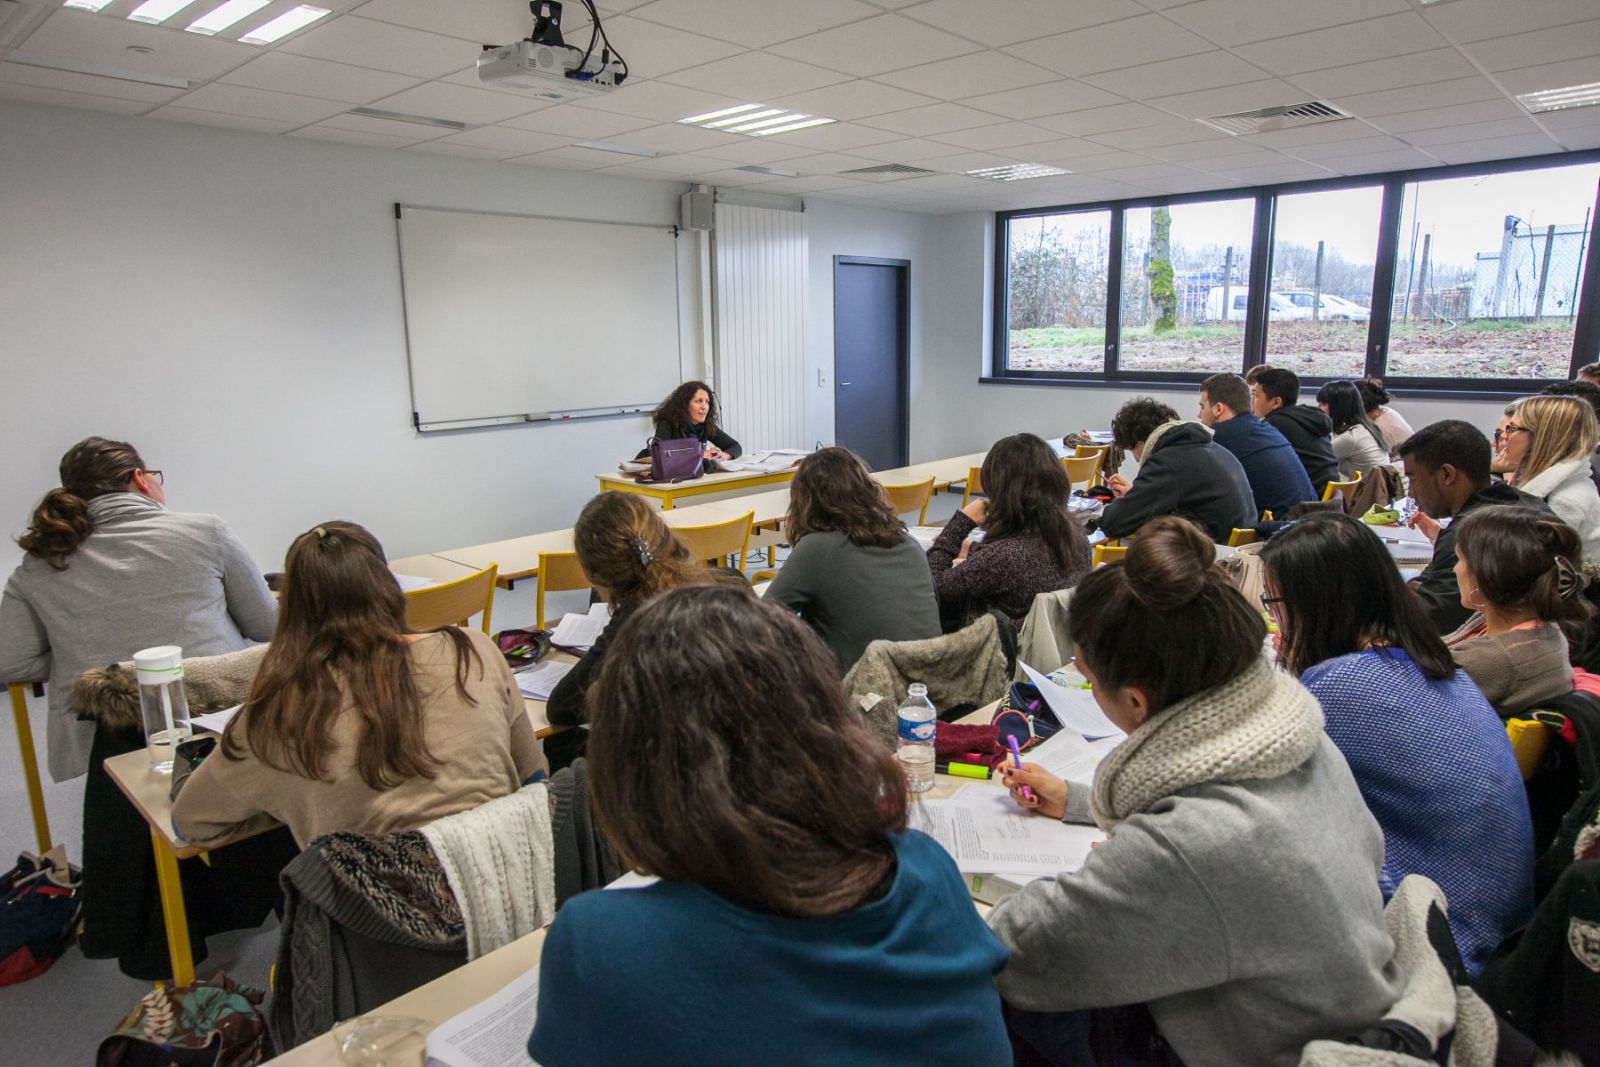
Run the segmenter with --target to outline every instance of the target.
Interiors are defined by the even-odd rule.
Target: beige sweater
[[[1457,630],[1445,638],[1455,661],[1470,677],[1503,718],[1510,718],[1546,700],[1572,692],[1573,674],[1566,639],[1558,626],[1547,623],[1494,636],[1471,636],[1483,623],[1483,615],[1475,613]]]
[[[287,824],[302,849],[315,836],[335,831],[388,832],[414,828],[516,792],[523,780],[547,765],[534,735],[512,675],[493,643],[479,632],[466,631],[480,657],[481,667],[469,668],[467,690],[478,702],[469,704],[456,688],[453,646],[442,633],[424,637],[411,646],[413,669],[422,702],[427,747],[442,762],[432,779],[414,778],[382,792],[370,788],[356,771],[354,758],[360,735],[358,717],[346,708],[333,726],[333,741],[320,782],[269,765],[247,747],[241,760],[228,760],[219,747],[185,784],[172,810],[175,831],[193,845],[214,845],[273,820]],[[245,743],[244,730],[235,727],[234,736]]]

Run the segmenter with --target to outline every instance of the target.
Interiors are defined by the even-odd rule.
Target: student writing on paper
[[[1062,783],[1033,765],[1003,774],[1017,802],[1053,817],[1091,818],[1110,835],[1075,873],[1033,883],[997,904],[988,921],[1013,955],[997,982],[1014,1033],[1049,1063],[1094,1063],[1089,1046],[1125,1016],[1083,1010],[1145,1003],[1161,1037],[1186,1067],[1294,1066],[1311,1038],[1342,1038],[1375,1024],[1396,998],[1400,983],[1377,889],[1384,842],[1340,752],[1326,736],[1316,698],[1262,655],[1266,628],[1260,614],[1214,566],[1214,545],[1186,521],[1166,516],[1147,524],[1125,558],[1090,573],[1075,591],[1070,628],[1077,661],[1104,713],[1129,736],[1098,765],[1092,786]]]
[[[592,693],[589,779],[595,815],[625,863],[662,880],[646,887],[582,894],[566,902],[550,928],[541,957],[540,996],[528,1051],[543,1067],[817,1065],[896,1063],[1001,1067],[1013,1063],[993,982],[1006,954],[976,914],[954,863],[932,839],[906,828],[905,780],[893,756],[871,738],[841,687],[834,658],[810,629],[788,612],[729,587],[694,587],[665,592],[638,610],[618,633]]]
[[[573,530],[574,549],[584,574],[610,605],[610,620],[593,645],[556,685],[546,706],[551,725],[575,727],[588,722],[584,701],[619,630],[636,609],[660,591],[685,585],[735,581],[734,576],[693,559],[689,550],[644,499],[629,493],[606,492],[593,497],[581,511]],[[554,771],[563,768],[584,754],[589,732],[579,728],[548,736],[544,745]],[[684,640],[695,640],[693,633],[683,635]]]
[[[91,436],[72,447],[59,462],[60,485],[43,496],[18,543],[25,553],[0,598],[0,682],[49,676],[48,767],[53,780],[63,781],[86,773],[94,730],[93,723],[78,721],[68,703],[72,679],[85,670],[128,659],[140,648],[178,644],[189,658],[237,651],[270,637],[278,610],[258,568],[225,523],[215,516],[167,511],[163,472],[150,469],[132,444]]]
[[[906,641],[940,636],[939,610],[924,552],[914,541],[861,460],[846,449],[829,446],[803,459],[791,484],[785,534],[793,549],[764,598],[794,611],[816,630],[837,658],[841,674],[849,671],[872,640]]]
[[[708,385],[699,381],[690,381],[680,385],[664,399],[654,413],[654,435],[659,441],[693,437],[700,440],[708,470],[715,461],[738,458],[742,453],[741,444],[720,428],[715,394]]]
[[[424,634],[409,631],[404,599],[376,539],[353,522],[327,522],[297,537],[287,553],[280,620],[244,705],[227,727],[220,745],[191,776],[173,805],[172,822],[177,833],[196,846],[219,843],[268,818],[287,824],[301,848],[318,835],[340,830],[379,833],[414,828],[512,793],[545,764],[509,668],[493,643],[480,632],[451,627]]]
[[[987,452],[979,476],[986,498],[974,498],[946,524],[927,555],[946,631],[958,630],[992,608],[999,608],[1019,627],[1038,593],[1070,588],[1088,571],[1091,554],[1085,532],[1066,506],[1071,486],[1053,449],[1038,436],[1024,433],[1001,439]],[[966,540],[975,528],[983,530],[982,541],[974,543]]]
[[[1250,482],[1239,460],[1231,451],[1214,441],[1210,432],[1200,423],[1180,419],[1176,411],[1150,397],[1138,397],[1125,403],[1113,418],[1112,427],[1118,447],[1128,450],[1141,465],[1136,478],[1131,484],[1118,473],[1107,478],[1107,486],[1116,498],[1104,507],[1099,528],[1107,537],[1118,538],[1137,533],[1146,522],[1161,515],[1181,515],[1193,519],[1218,543],[1226,543],[1233,528],[1254,527],[1259,517]]]
[[[1423,874],[1437,883],[1449,899],[1449,924],[1468,966],[1476,971],[1503,938],[1528,920],[1532,904],[1532,831],[1525,789],[1503,725],[1468,675],[1459,671],[1415,595],[1403,583],[1389,553],[1367,525],[1346,515],[1319,513],[1305,517],[1270,541],[1262,554],[1265,588],[1263,599],[1279,629],[1280,661],[1320,700],[1327,734],[1339,747],[1386,839],[1380,885],[1387,898],[1408,874]],[[1559,656],[1570,686],[1563,641]],[[1517,510],[1489,508],[1485,516]]]

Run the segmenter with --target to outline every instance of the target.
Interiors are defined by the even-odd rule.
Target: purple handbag
[[[673,483],[700,478],[704,472],[703,446],[699,439],[692,437],[663,440],[652,437],[649,443],[651,469],[648,478],[639,480],[661,483]]]

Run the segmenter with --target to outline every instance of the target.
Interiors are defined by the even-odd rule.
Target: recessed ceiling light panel
[[[966,175],[993,181],[1006,182],[1069,174],[1071,171],[1053,166],[1029,163],[1019,163],[1010,165],[978,169],[964,172]]]
[[[160,24],[192,4],[195,0],[145,0],[127,16],[128,20],[150,24]]]
[[[261,45],[271,44],[330,14],[329,10],[306,5],[301,5],[275,18],[240,38],[242,43]]]
[[[114,0],[65,0],[63,7],[90,12],[98,12],[109,5]]]
[[[789,111],[785,109],[756,103],[734,106],[678,120],[682,124],[757,137],[763,137],[833,123],[834,119]]]
[[[1536,113],[1555,111],[1600,104],[1600,82],[1521,94],[1516,98],[1529,112]]]
[[[185,28],[190,32],[210,36],[221,32],[266,6],[272,0],[227,0]]]

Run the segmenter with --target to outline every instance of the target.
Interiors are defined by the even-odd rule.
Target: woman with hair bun
[[[1460,585],[1462,606],[1474,614],[1445,640],[1456,663],[1471,677],[1502,717],[1510,718],[1544,701],[1571,692],[1573,685],[1568,639],[1580,640],[1592,610],[1583,595],[1583,547],[1571,526],[1533,508],[1509,506],[1479,509],[1459,520],[1455,574]]]
[[[1378,887],[1384,840],[1339,751],[1325,735],[1318,702],[1296,679],[1275,669],[1263,652],[1266,627],[1259,611],[1214,567],[1215,547],[1201,529],[1170,515],[1147,522],[1124,559],[1091,572],[1075,590],[1069,627],[1077,662],[1104,714],[1129,736],[1099,764],[1092,784],[1060,781],[1032,763],[1002,773],[1016,803],[1048,817],[1099,824],[1109,835],[1076,872],[1034,882],[996,905],[988,920],[1012,956],[997,982],[1015,1035],[1050,1063],[1094,1062],[1089,1047],[1107,1038],[1108,1015],[1081,1010],[1145,1003],[1162,1038],[1187,1067],[1251,1064],[1295,1065],[1307,1041],[1348,1036],[1375,1024],[1394,1002],[1400,984]]]
[[[1377,425],[1383,434],[1391,459],[1398,459],[1400,446],[1415,432],[1408,423],[1390,404],[1393,398],[1379,377],[1367,377],[1354,382],[1367,418]]]
[[[272,637],[277,608],[257,565],[227,526],[217,516],[167,511],[161,470],[150,470],[132,444],[91,436],[70,448],[59,464],[60,486],[43,496],[18,544],[26,553],[0,596],[0,682],[49,676],[48,769],[55,782],[67,780],[87,772],[94,724],[77,720],[68,705],[70,681],[82,671],[129,659],[136,650],[157,645],[179,645],[188,657],[215,655],[239,650]]]

